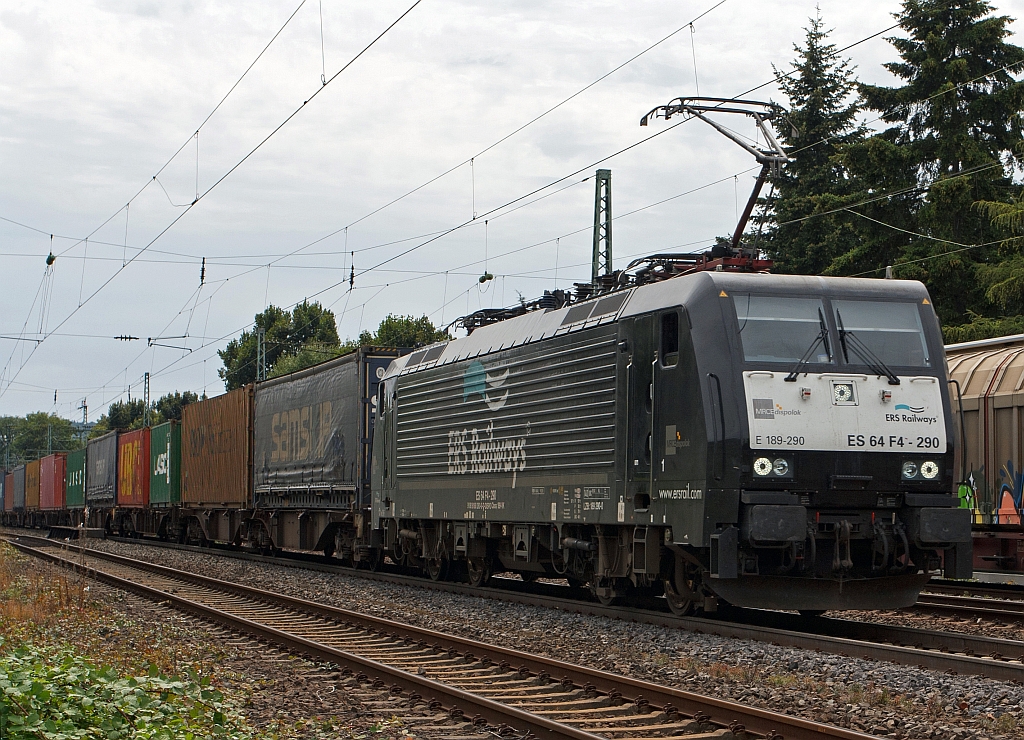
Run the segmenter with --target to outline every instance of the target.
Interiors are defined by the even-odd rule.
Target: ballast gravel
[[[130,543],[89,540],[90,547],[390,619],[634,677],[886,737],[903,738],[1024,738],[1024,686],[973,676],[947,675],[936,671],[662,627],[398,585],[341,573],[329,573]]]

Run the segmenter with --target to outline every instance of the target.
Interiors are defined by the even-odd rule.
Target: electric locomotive
[[[479,585],[497,571],[513,571],[527,580],[550,575],[590,589],[604,603],[663,594],[676,614],[715,609],[720,600],[740,606],[802,610],[897,608],[913,604],[930,571],[943,568],[948,577],[971,577],[970,512],[956,507],[954,453],[956,439],[940,327],[923,284],[907,281],[733,273],[725,257],[688,274],[615,290],[561,307],[551,305],[478,328],[468,336],[394,359],[380,383],[372,462],[373,499],[371,545],[377,554],[440,578],[458,574]]]

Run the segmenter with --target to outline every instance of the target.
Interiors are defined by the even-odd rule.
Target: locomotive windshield
[[[878,303],[869,301],[845,300],[832,300],[837,326],[848,335],[852,335],[886,365],[920,367],[930,366],[930,362],[917,303],[895,302]],[[859,360],[851,354],[848,361],[859,365]]]
[[[808,361],[812,363],[829,363],[833,361],[829,348],[830,342],[817,342],[821,333],[822,316],[826,315],[821,299],[779,297],[744,294],[734,296],[740,335],[745,361],[750,362],[793,363],[800,361],[811,346],[817,343],[816,352]]]

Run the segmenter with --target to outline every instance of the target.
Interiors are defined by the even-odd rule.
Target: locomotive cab
[[[890,608],[913,604],[929,572],[943,565],[947,577],[971,577],[969,512],[956,508],[953,423],[939,326],[924,286],[915,282],[757,275],[709,275],[709,285],[687,308],[693,319],[699,367],[692,378],[677,377],[682,387],[703,379],[705,421],[710,420],[706,459],[707,501],[702,534],[708,589],[730,602],[786,609]],[[698,532],[683,532],[691,543]]]

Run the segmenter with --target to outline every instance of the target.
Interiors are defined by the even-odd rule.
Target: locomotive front
[[[714,276],[714,299],[719,305],[730,347],[706,359],[711,373],[732,387],[722,397],[739,399],[733,439],[721,446],[723,487],[740,489],[737,523],[720,529],[711,539],[710,589],[731,602],[810,611],[841,608],[891,608],[913,604],[930,571],[943,567],[947,577],[971,577],[969,511],[956,508],[954,446],[956,436],[939,325],[924,286],[917,282],[761,275],[755,276]]]

